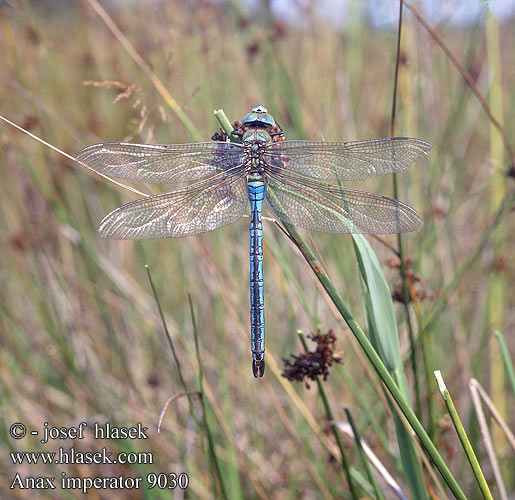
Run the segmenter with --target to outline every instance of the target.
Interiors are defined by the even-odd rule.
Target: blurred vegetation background
[[[21,475],[132,476],[156,472],[188,472],[191,481],[186,498],[211,498],[223,495],[207,451],[205,424],[209,427],[228,498],[351,498],[316,385],[290,382],[281,377],[282,359],[303,351],[296,332],[334,331],[342,364],[334,366],[324,386],[337,421],[345,421],[344,407],[350,408],[360,433],[406,492],[390,409],[376,375],[301,255],[273,223],[264,222],[265,313],[267,324],[267,370],[264,378],[256,381],[251,373],[249,327],[248,219],[195,238],[134,242],[102,241],[95,230],[103,215],[134,197],[2,122],[0,129],[0,238],[0,375],[1,379],[0,490],[6,492],[17,470]],[[389,136],[396,57],[397,26],[373,24],[361,2],[348,2],[331,21],[312,1],[296,3],[293,20],[275,14],[269,2],[149,1],[103,3],[112,25],[95,2],[21,1],[0,3],[0,114],[71,155],[91,143],[112,141],[178,143],[209,139],[219,126],[212,111],[222,107],[232,121],[240,118],[255,104],[265,104],[291,139],[355,140]],[[515,319],[514,266],[515,223],[511,206],[493,226],[498,209],[513,189],[513,167],[500,135],[452,61],[406,7],[403,15],[395,135],[419,137],[434,145],[430,157],[399,177],[399,198],[416,208],[426,221],[423,231],[402,238],[417,301],[408,305],[415,335],[425,326],[423,344],[417,343],[419,390],[415,390],[405,307],[395,302],[400,340],[416,411],[469,499],[481,496],[431,375],[440,368],[490,484],[494,481],[468,388],[471,377],[479,380],[512,430],[515,424],[513,395],[494,330],[502,331],[513,356]],[[498,20],[483,2],[477,21],[464,25],[450,24],[447,10],[429,21],[469,73],[510,139],[515,133],[514,16]],[[105,420],[125,427],[141,422],[150,429],[148,441],[59,442],[43,445],[33,436],[15,442],[7,433],[13,421],[41,430],[44,421],[60,427]],[[305,234],[358,321],[366,325],[356,261],[350,236]],[[154,465],[13,466],[9,451],[51,451],[71,444],[82,450],[153,451]],[[169,398],[184,393],[144,266],[148,264],[188,390],[196,391],[199,383],[189,293],[198,328],[207,416],[199,434],[185,396],[171,401],[157,436],[158,416]],[[395,235],[369,240],[380,261],[395,299],[403,299],[396,252]],[[508,493],[515,488],[513,449],[492,421],[494,446]],[[93,498],[168,498],[171,492],[155,490],[94,491]],[[358,451],[350,438],[343,440],[362,495],[370,494]],[[392,179],[387,177],[351,185],[392,195]],[[58,490],[37,493],[38,498],[79,498],[78,492]],[[438,477],[425,466],[426,487],[438,498]],[[1,498],[30,498],[35,492],[16,490]],[[192,397],[193,413],[202,421],[200,398]],[[395,498],[380,478],[385,498]],[[125,50],[122,35],[132,44],[133,52]],[[137,186],[156,193],[160,186]]]

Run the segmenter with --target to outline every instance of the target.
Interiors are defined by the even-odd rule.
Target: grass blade
[[[203,373],[198,348],[198,342],[196,324],[190,295],[188,294],[194,332],[196,352],[199,365],[199,391],[200,399],[203,411],[203,425],[208,439],[209,447],[209,454],[207,454],[204,446],[204,442],[201,438],[202,447],[207,457],[212,473],[214,485],[220,484],[223,492],[225,492],[223,483],[217,461],[216,455],[214,452],[214,447],[212,435],[206,416],[205,395],[203,391],[202,381]],[[158,308],[159,313],[168,342],[176,364],[180,382],[188,398],[190,414],[196,425],[197,431],[202,437],[202,427],[195,414],[193,406],[192,396],[194,393],[188,390],[186,382],[182,372],[181,364],[168,328],[156,289],[147,264],[145,267]],[[224,498],[229,498],[225,493]]]
[[[377,258],[365,237],[358,234],[352,236],[360,274],[366,287],[365,294],[365,308],[370,321],[372,342],[378,353],[382,354],[382,358],[389,370],[402,369],[402,360],[400,354],[397,325],[389,288]]]
[[[449,392],[446,387],[443,379],[439,370],[435,370],[434,374],[439,386],[440,392],[445,402],[450,416],[471,467],[473,471],[479,486],[485,500],[494,500],[485,479],[478,461],[455,407]]]
[[[397,233],[397,243],[400,262],[400,271],[402,282],[402,302],[404,307],[408,329],[411,352],[411,361],[414,380],[414,385],[416,404],[416,414],[420,419],[421,409],[420,387],[417,363],[416,348],[413,330],[409,308],[409,301],[410,295],[408,287],[405,264],[405,258],[402,233]],[[399,1],[399,13],[396,52],[396,57],[392,104],[390,133],[393,138],[396,134],[396,108],[397,98],[398,80],[400,64],[402,24],[403,4],[403,0]],[[398,178],[397,173],[393,173],[393,186],[394,198],[399,199],[398,186]],[[432,412],[430,398],[428,398],[429,404],[428,413],[431,421]]]
[[[310,266],[335,305],[382,380],[399,406],[404,415],[410,424],[447,484],[457,499],[466,500],[466,497],[433,443],[408,403],[383,362],[375,350],[362,329],[342,299],[328,276],[312,251],[306,244],[294,226],[284,224],[288,234]]]
[[[188,394],[188,400],[190,413],[197,426],[197,430],[200,430],[200,425],[196,417],[193,406],[193,402],[184,377],[182,371],[181,364],[167,325],[158,295],[148,265],[145,265],[145,269],[147,274],[156,303],[166,337],[176,365],[180,382],[186,394]]]
[[[154,73],[151,68],[121,31],[113,20],[103,8],[96,0],[87,0],[91,6],[103,21],[112,33],[145,75],[149,79],[168,106],[170,107],[180,122],[195,141],[201,142],[203,138],[199,131],[184,111],[180,104],[175,100],[167,89]]]
[[[498,341],[502,357],[514,395],[515,397],[515,372],[512,360],[505,341],[504,336],[500,331],[497,330],[493,332]]]
[[[191,296],[188,292],[188,300],[193,328],[195,344],[195,349],[198,365],[198,370],[200,399],[203,411],[203,422],[207,437],[209,448],[209,453],[214,471],[214,485],[218,484],[222,492],[224,498],[231,498],[228,494],[228,490],[222,472],[222,468],[215,450],[215,444],[213,434],[210,427],[207,411],[208,407],[206,404],[206,397],[203,386],[203,368],[200,356],[200,352],[198,338],[198,330]]]
[[[367,457],[364,451],[359,433],[353,419],[349,408],[345,408],[345,412],[348,420],[351,426],[358,449],[359,450],[363,465],[366,471],[368,479],[372,485],[375,493],[378,500],[384,500],[384,497],[380,489]]]
[[[487,453],[501,500],[509,500],[501,473],[500,468],[495,452],[490,431],[488,425],[485,413],[481,404],[481,397],[486,405],[509,439],[511,433],[498,413],[489,397],[486,394],[484,390],[476,379],[469,380],[469,388],[476,415],[481,433],[483,444]]]

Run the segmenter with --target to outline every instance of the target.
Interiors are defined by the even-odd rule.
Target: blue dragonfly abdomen
[[[265,333],[264,312],[264,293],[263,288],[264,280],[263,276],[262,219],[262,208],[265,197],[266,189],[266,185],[263,179],[258,174],[254,180],[249,175],[248,184],[248,193],[250,204],[251,215],[250,220],[250,291],[251,313],[251,343],[253,362],[253,373],[255,377],[260,377],[263,375],[265,366],[264,361],[264,354],[265,348],[264,337]]]

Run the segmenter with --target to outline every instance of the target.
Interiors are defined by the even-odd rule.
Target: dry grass
[[[336,450],[316,393],[281,379],[280,358],[301,350],[295,331],[335,330],[345,365],[335,367],[325,387],[338,419],[344,419],[343,406],[351,407],[360,431],[401,484],[389,410],[367,363],[301,256],[273,224],[265,223],[265,272],[267,335],[267,370],[264,380],[253,379],[249,354],[248,219],[197,238],[140,242],[101,241],[95,230],[103,215],[134,196],[116,189],[2,123],[0,130],[0,218],[2,226],[0,260],[0,365],[3,431],[0,441],[0,490],[5,491],[15,475],[57,475],[144,475],[150,472],[187,472],[190,476],[189,498],[209,498],[215,491],[207,458],[184,397],[172,401],[157,437],[158,416],[169,397],[182,392],[143,265],[149,265],[189,390],[196,389],[197,369],[188,294],[192,296],[197,319],[211,426],[230,498],[344,498],[347,491],[340,467],[329,455]],[[442,370],[487,476],[491,478],[466,387],[472,375],[488,389],[513,428],[513,402],[492,334],[495,327],[506,334],[509,349],[514,353],[515,297],[512,291],[515,224],[512,216],[506,216],[456,283],[452,282],[467,257],[480,243],[505,192],[513,188],[513,179],[503,176],[510,163],[480,104],[443,52],[408,12],[405,17],[399,84],[397,134],[431,141],[434,148],[428,159],[399,177],[401,199],[416,207],[425,219],[424,231],[404,237],[406,252],[433,298],[419,302],[422,323],[431,313],[441,292],[451,283],[441,309],[425,334],[429,367]],[[218,127],[211,111],[222,107],[231,119],[239,119],[254,104],[265,103],[291,138],[335,140],[389,136],[396,33],[389,29],[374,29],[357,16],[344,34],[322,21],[298,27],[243,16],[233,4],[140,1],[108,6],[111,16],[206,141]],[[46,10],[26,1],[0,7],[0,113],[71,154],[93,142],[123,140],[162,143],[191,142],[192,135],[86,1],[66,9],[49,2]],[[127,426],[140,421],[150,429],[148,441],[99,443],[89,439],[73,444],[78,448],[153,451],[153,466],[51,466],[13,467],[8,454],[10,450],[55,450],[69,442],[40,445],[32,436],[16,442],[6,434],[13,421],[40,430],[44,420],[58,426],[106,420]],[[507,137],[514,137],[515,85],[511,49],[515,32],[512,19],[499,27],[497,53],[485,39],[484,21],[475,27],[438,26],[440,33],[471,74],[483,95],[496,85],[494,109],[502,109]],[[332,279],[359,320],[363,320],[360,287],[349,236],[310,235]],[[478,498],[477,487],[442,407],[438,402],[433,417],[436,441],[468,498]],[[514,488],[512,452],[497,435],[496,445],[509,492]],[[428,425],[427,400],[437,393],[431,379],[422,388],[422,421]],[[363,183],[364,187],[391,195],[391,178]],[[141,492],[97,491],[98,498],[142,498]],[[497,54],[500,72],[493,83],[487,64],[487,48]],[[404,309],[397,307],[402,350],[408,352]],[[393,254],[386,246],[370,240],[382,263]],[[79,498],[57,490],[38,494],[38,498]],[[364,475],[357,452],[347,440],[353,467]],[[384,267],[392,290],[398,285],[398,270]],[[32,492],[16,490],[17,498],[34,497]],[[160,498],[161,492],[150,490],[147,498]],[[99,86],[83,85],[86,81],[107,82]],[[200,416],[198,398],[193,405]]]

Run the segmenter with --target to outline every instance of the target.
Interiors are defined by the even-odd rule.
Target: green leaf
[[[364,306],[371,342],[394,378],[405,399],[411,404],[409,388],[403,367],[399,344],[397,324],[390,291],[383,272],[376,255],[366,239],[362,235],[356,234],[352,236],[361,279],[361,288]],[[398,444],[405,477],[414,498],[419,499],[427,498],[424,486],[422,470],[412,438],[411,434],[404,426],[395,408],[390,404],[394,417]]]
[[[361,276],[366,286],[366,295],[364,295],[365,307],[372,343],[383,359],[389,370],[399,369],[403,367],[399,346],[397,325],[390,291],[377,257],[366,239],[361,234],[353,234],[353,242]]]

